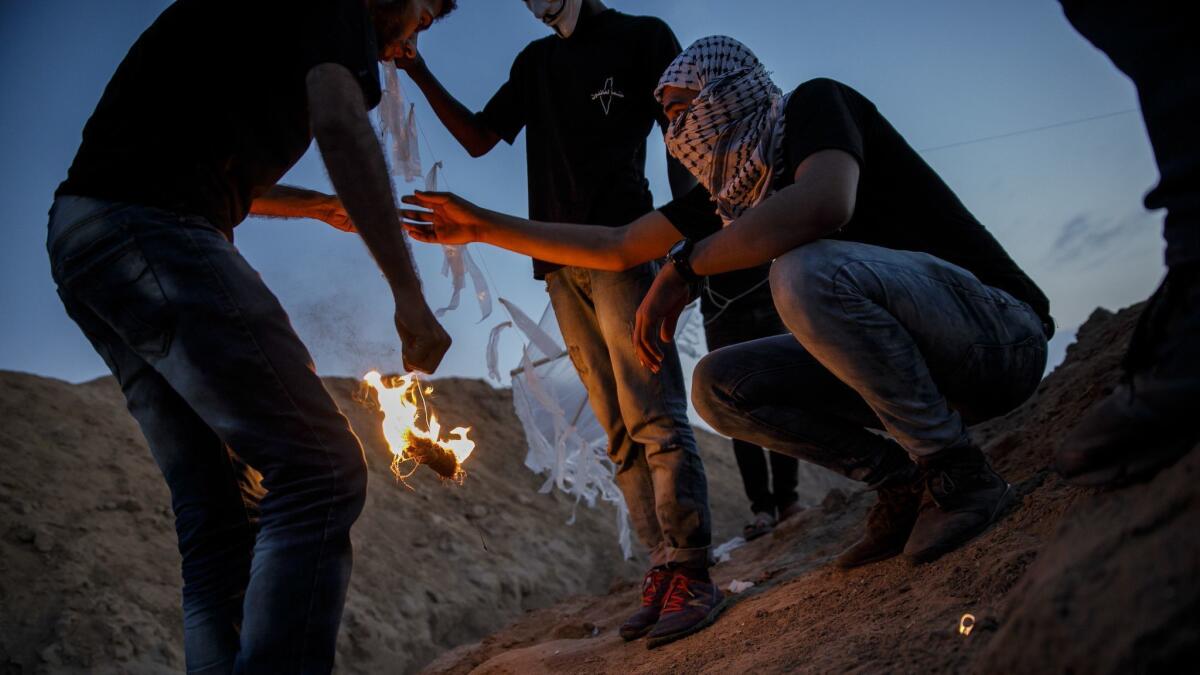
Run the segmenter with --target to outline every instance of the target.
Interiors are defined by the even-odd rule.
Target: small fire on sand
[[[409,477],[423,464],[444,478],[461,482],[465,475],[461,465],[472,453],[476,443],[468,438],[469,428],[458,427],[451,430],[448,438],[441,438],[441,426],[435,413],[430,411],[424,397],[432,392],[432,387],[423,391],[415,373],[386,379],[378,371],[371,371],[364,376],[364,381],[376,392],[380,408],[384,415],[382,430],[392,455],[391,469],[400,481]]]

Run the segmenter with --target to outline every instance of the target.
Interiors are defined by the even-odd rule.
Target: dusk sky
[[[865,93],[924,156],[1050,297],[1061,335],[1053,344],[1057,360],[1076,329],[1097,306],[1120,308],[1148,296],[1162,274],[1161,213],[1145,213],[1140,199],[1157,178],[1132,85],[1068,25],[1054,0],[920,0],[911,2],[768,0],[610,0],[610,8],[664,18],[684,45],[712,33],[730,34],[754,49],[786,91],[814,76],[837,78]],[[135,39],[169,3],[164,0],[0,0],[0,172],[6,235],[0,256],[0,369],[26,371],[73,381],[89,380],[108,371],[66,315],[54,292],[44,248],[47,208],[78,146],[81,130],[114,69]],[[236,229],[237,245],[280,298],[323,374],[358,376],[370,368],[400,369],[390,295],[360,240],[317,222],[250,219]],[[421,49],[432,70],[466,106],[479,110],[503,81],[518,50],[548,31],[515,0],[459,0],[460,9],[421,37]],[[425,165],[445,162],[444,185],[491,209],[526,214],[524,137],[473,161],[438,123],[413,84],[403,79],[408,96],[417,101]],[[487,332],[504,317],[502,307],[481,324],[477,307],[468,298],[444,322],[456,342],[438,375],[484,377]],[[541,283],[532,279],[527,258],[473,245],[491,280],[493,294],[508,298],[537,319],[547,303]],[[449,296],[449,282],[440,276],[441,254],[435,247],[413,244],[430,305],[438,308]],[[284,182],[322,190],[331,190],[315,145]],[[661,135],[653,131],[647,170],[658,205],[668,200]],[[519,340],[510,332],[503,341],[502,372],[517,366]]]

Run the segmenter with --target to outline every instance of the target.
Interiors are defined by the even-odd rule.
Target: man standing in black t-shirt
[[[866,536],[837,560],[848,568],[905,553],[916,562],[931,560],[981,533],[1013,501],[1012,488],[994,472],[967,433],[966,423],[1002,414],[1024,402],[1041,380],[1053,326],[1046,297],[867,98],[847,86],[827,79],[809,80],[784,97],[752,52],[730,37],[703,38],[680,55],[663,76],[658,93],[669,119],[668,149],[701,180],[695,190],[624,227],[600,232],[571,224],[535,222],[487,211],[447,193],[419,194],[404,199],[431,211],[405,210],[408,230],[418,240],[445,243],[482,241],[560,262],[614,270],[668,253],[672,264],[665,266],[638,312],[634,337],[642,361],[657,370],[678,318],[700,277],[771,263],[772,298],[790,334],[726,347],[703,358],[693,376],[693,400],[702,416],[719,431],[829,468],[877,489],[879,500],[868,517]],[[919,511],[926,490],[933,500]],[[891,439],[867,430],[885,428]]]
[[[531,42],[516,58],[509,77],[479,114],[473,114],[444,89],[419,57],[401,62],[445,125],[474,157],[487,153],[502,139],[511,144],[524,127],[526,131],[530,216],[537,219],[589,224],[597,231],[624,224],[654,209],[644,170],[647,136],[656,122],[666,124],[652,93],[663,70],[679,52],[678,40],[660,19],[623,15],[595,0],[527,0],[528,10],[558,34]],[[656,268],[652,262],[615,272],[564,266],[534,259],[534,276],[544,278],[569,354],[587,390],[592,410],[608,435],[609,451],[636,533],[651,552],[642,606],[620,630],[630,640],[648,633],[653,647],[705,626],[719,606],[720,594],[707,574],[710,525],[706,480],[687,415],[686,394],[677,353],[667,349],[660,372],[652,374],[639,366],[630,341],[634,313],[653,280]],[[675,165],[672,183],[693,184],[686,172]]]
[[[392,287],[405,366],[432,372],[451,343],[425,303],[403,238],[381,149],[366,113],[380,101],[377,60],[396,58],[417,32],[453,8],[455,0],[317,0],[301,4],[276,0],[178,0],[141,35],[119,66],[83,132],[83,141],[51,210],[47,244],[63,304],[114,373],[170,489],[182,562],[185,653],[188,672],[329,673],[353,559],[349,532],[364,503],[367,478],[361,445],[314,371],[312,361],[274,295],[232,245],[232,229],[249,214],[319,218],[360,234]],[[315,136],[340,199],[275,184],[306,151]],[[262,480],[241,471],[244,464],[258,471]]]

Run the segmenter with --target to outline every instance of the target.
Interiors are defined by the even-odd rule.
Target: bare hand
[[[403,224],[409,236],[421,242],[448,245],[464,244],[480,240],[481,233],[487,227],[486,212],[475,205],[451,193],[441,192],[416,192],[415,194],[402,197],[401,201],[405,204],[418,206],[430,210],[401,209]]]
[[[429,374],[435,372],[453,341],[438,322],[421,297],[412,302],[403,302],[397,297],[397,307],[394,318],[397,331],[402,343],[402,356],[404,368],[410,372],[414,370]]]
[[[344,232],[353,233],[357,232],[353,222],[339,199],[335,197],[331,197],[329,205],[321,212],[318,218],[336,229]]]
[[[659,340],[663,343],[672,343],[679,316],[690,300],[690,290],[687,283],[672,264],[668,264],[660,272],[636,312],[633,339],[635,351],[641,364],[656,374],[660,371],[664,356]]]
[[[401,53],[392,60],[396,67],[410,73],[416,70],[423,69],[425,64],[418,48],[418,41],[417,34],[414,33],[412,37],[404,43]]]

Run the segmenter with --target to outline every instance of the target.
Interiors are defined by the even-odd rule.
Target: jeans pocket
[[[1047,348],[1044,336],[1035,335],[1015,343],[1007,345],[976,344],[971,347],[953,378],[956,391],[947,391],[948,398],[970,423],[1005,414],[1023,403],[1035,390],[1043,375],[1047,358]]]
[[[143,357],[161,357],[167,354],[172,340],[175,323],[175,313],[164,292],[160,282],[138,243],[132,236],[110,238],[104,245],[92,247],[86,260],[75,259],[65,267],[62,287],[72,298],[85,306],[111,327],[124,343]]]

